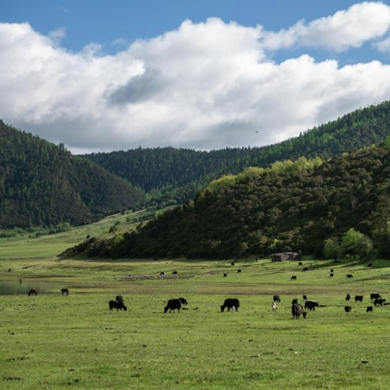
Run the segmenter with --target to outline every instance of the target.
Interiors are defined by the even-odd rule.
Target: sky
[[[390,1],[310,0],[200,0],[196,1],[182,0],[0,0],[0,117],[5,122],[55,143],[63,143],[74,153],[121,150],[143,147],[182,147],[207,150],[229,147],[260,146],[282,141],[355,110],[390,99]]]

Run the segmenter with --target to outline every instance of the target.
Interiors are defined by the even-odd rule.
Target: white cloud
[[[331,16],[318,19],[306,24],[302,20],[291,28],[275,32],[266,32],[264,38],[264,47],[269,50],[276,50],[282,48],[287,48],[292,46],[323,47],[337,51],[344,51],[351,47],[359,47],[365,42],[383,36],[390,27],[390,7],[380,2],[364,2],[352,6],[347,10],[338,12]]]
[[[208,149],[230,146],[264,145],[292,137],[313,126],[336,118],[359,107],[390,99],[390,67],[377,62],[340,67],[336,61],[317,62],[308,55],[292,58],[279,64],[273,63],[265,55],[263,38],[268,35],[261,27],[251,28],[210,18],[207,22],[195,24],[187,20],[176,30],[147,41],[136,41],[125,50],[113,55],[106,55],[97,44],[89,45],[78,53],[72,53],[58,46],[55,41],[34,31],[29,24],[0,24],[0,117],[9,123],[55,142],[63,142],[73,150],[108,150],[171,145],[177,147],[190,147]],[[319,27],[312,21],[311,26],[311,42],[319,42]],[[364,38],[346,39],[341,41],[352,45]],[[360,35],[374,37],[373,32]],[[351,15],[353,7],[343,14]],[[332,19],[329,24],[338,24]]]
[[[374,45],[380,52],[390,54],[390,37],[387,38],[383,40],[378,42]]]

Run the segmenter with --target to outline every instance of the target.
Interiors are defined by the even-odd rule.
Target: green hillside
[[[313,158],[320,156],[325,159],[347,152],[355,151],[373,144],[380,144],[390,132],[390,102],[385,102],[381,104],[358,110],[336,120],[312,129],[295,138],[269,146],[254,148],[229,148],[207,152],[184,149],[165,148],[147,149],[138,148],[134,150],[92,154],[85,156],[113,173],[124,178],[134,185],[139,187],[149,194],[150,199],[159,203],[181,203],[188,199],[193,198],[199,190],[206,187],[209,182],[225,174],[237,174],[247,167],[253,166],[260,167],[266,167],[278,160],[296,159],[302,156]]]
[[[381,147],[371,147],[349,155],[340,156],[323,162],[318,158],[312,161],[301,158],[294,163],[290,161],[275,163],[271,169],[249,169],[236,177],[228,176],[210,184],[209,188],[200,192],[195,200],[167,212],[134,232],[126,234],[120,242],[91,240],[80,245],[76,250],[93,256],[143,258],[157,257],[220,258],[243,257],[266,254],[276,251],[301,251],[305,254],[322,255],[325,239],[340,238],[352,228],[370,237],[383,255],[388,256],[388,229],[390,217],[390,151]]]
[[[67,222],[73,224],[83,224],[109,214],[139,206],[144,202],[144,195],[122,179],[115,176],[91,161],[73,156],[70,152],[30,134],[19,131],[6,125],[0,120],[0,229],[4,229],[17,227],[26,228],[33,226],[52,226]]]

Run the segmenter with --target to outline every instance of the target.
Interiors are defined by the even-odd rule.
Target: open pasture
[[[390,361],[390,306],[376,307],[372,313],[366,313],[366,307],[370,305],[369,294],[376,291],[388,298],[390,272],[384,261],[375,261],[373,269],[361,264],[306,260],[303,265],[309,269],[305,273],[297,262],[272,263],[268,260],[238,261],[234,267],[227,261],[111,261],[60,260],[48,257],[41,259],[16,259],[12,261],[12,271],[8,273],[9,261],[0,260],[0,279],[5,280],[44,280],[57,283],[58,287],[46,294],[35,297],[24,295],[1,296],[0,305],[0,348],[2,352],[0,370],[0,389],[59,389],[70,388],[93,389],[385,389],[390,387],[390,374],[386,368]],[[302,293],[325,306],[308,313],[306,319],[293,320],[291,314],[291,300],[296,297],[303,304]],[[188,310],[164,314],[163,309],[168,299],[184,297],[189,301]],[[220,313],[220,306],[227,297],[238,297],[242,305],[237,312]],[[128,311],[109,311],[107,303],[119,293],[124,296]],[[281,301],[276,312],[271,312],[272,294],[281,294]],[[344,313],[345,296],[348,291],[352,297],[352,313]],[[60,291],[64,286],[70,289],[70,296],[61,296]],[[363,303],[353,301],[355,294],[365,295]],[[330,268],[334,268],[334,278],[329,277]],[[297,281],[289,281],[292,275],[297,275]],[[346,274],[353,274],[355,278],[347,279]]]

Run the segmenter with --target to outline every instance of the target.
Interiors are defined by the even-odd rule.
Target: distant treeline
[[[350,230],[359,232],[372,240],[380,255],[390,257],[390,155],[388,146],[366,148],[356,153],[347,154],[325,161],[300,159],[296,162],[275,163],[270,169],[256,171],[250,170],[237,176],[211,183],[208,189],[200,191],[194,201],[190,201],[161,215],[132,233],[128,233],[116,240],[106,241],[90,240],[74,248],[74,252],[92,256],[138,258],[174,258],[178,257],[218,259],[256,255],[266,255],[272,252],[295,251],[322,256],[326,240],[333,239],[335,246]]]
[[[144,203],[144,195],[130,185],[124,180],[106,171],[96,164],[86,159],[74,156],[69,152],[55,145],[30,134],[20,131],[6,125],[0,120],[0,229],[5,229],[17,227],[26,228],[33,226],[55,226],[67,222],[73,224],[84,224],[116,212],[140,206]]]
[[[390,132],[390,101],[378,105],[358,110],[343,117],[315,128],[302,134],[298,137],[270,146],[250,148],[229,148],[207,152],[188,149],[161,148],[149,149],[138,149],[105,153],[97,153],[84,156],[111,172],[123,178],[146,192],[150,203],[155,203],[166,205],[183,202],[195,196],[198,191],[204,188],[213,180],[227,174],[236,174],[248,167],[267,167],[276,161],[290,159],[295,160],[302,156],[309,158],[314,158],[318,156],[325,160],[343,153],[355,151],[373,144],[380,144]]]

